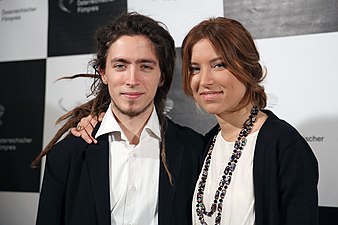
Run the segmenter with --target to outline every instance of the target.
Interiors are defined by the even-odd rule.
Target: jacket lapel
[[[184,143],[179,139],[178,132],[175,126],[168,120],[168,126],[165,137],[165,141],[166,145],[165,147],[167,163],[170,172],[173,178],[173,185],[170,184],[168,176],[166,171],[163,165],[162,160],[160,166],[160,175],[159,198],[159,225],[168,225],[171,217],[170,213],[173,206],[173,199],[176,189],[176,184],[175,180],[179,175],[180,170],[182,161],[184,147],[182,143]]]
[[[87,166],[89,179],[95,202],[96,211],[97,215],[98,225],[110,225],[111,221],[110,216],[110,205],[109,182],[109,153],[108,136],[104,135],[98,138],[98,144],[94,144],[90,145],[85,152],[85,162]],[[179,176],[182,161],[184,145],[182,140],[179,139],[178,131],[175,126],[168,120],[168,128],[165,136],[167,164],[173,179],[173,185],[170,184],[168,177],[162,162],[160,164],[159,198],[159,225],[169,225],[171,216],[170,213],[173,206],[173,199],[176,188],[175,178]]]
[[[88,169],[88,174],[95,204],[97,219],[99,225],[110,225],[111,221],[110,216],[110,205],[109,182],[109,152],[108,139],[107,135],[102,135],[98,140],[98,144],[91,144],[86,151],[85,161]]]

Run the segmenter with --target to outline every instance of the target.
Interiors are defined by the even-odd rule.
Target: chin
[[[203,110],[209,114],[214,114],[212,115],[217,114],[219,113],[219,109],[216,107],[209,106],[200,107],[203,109]]]

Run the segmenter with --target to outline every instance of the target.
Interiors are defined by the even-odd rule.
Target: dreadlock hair
[[[164,24],[156,21],[147,16],[141,15],[135,12],[121,14],[113,22],[100,28],[96,31],[97,53],[97,57],[88,63],[95,69],[95,74],[77,74],[73,76],[60,78],[63,79],[73,79],[79,77],[89,77],[94,79],[91,89],[91,96],[95,96],[93,99],[73,109],[62,116],[55,122],[58,123],[65,121],[64,125],[60,128],[52,139],[36,158],[32,163],[32,167],[37,167],[41,159],[50,151],[53,146],[70,128],[75,127],[82,118],[90,115],[98,117],[100,113],[105,112],[108,108],[111,101],[107,85],[103,83],[98,70],[105,70],[106,66],[106,61],[108,50],[113,43],[123,36],[129,36],[142,35],[149,39],[153,45],[155,53],[159,60],[159,64],[161,72],[161,78],[163,85],[158,88],[154,99],[154,103],[159,119],[161,130],[161,160],[166,171],[171,184],[173,184],[173,179],[166,161],[165,139],[165,135],[167,127],[167,121],[164,112],[165,102],[173,79],[173,75],[175,64],[175,45],[173,39],[167,30]]]

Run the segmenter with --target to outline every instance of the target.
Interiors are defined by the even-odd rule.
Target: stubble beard
[[[113,100],[112,102],[113,104],[116,109],[122,114],[129,117],[129,118],[133,118],[138,116],[145,112],[153,103],[152,101],[142,109],[138,111],[131,109],[131,108],[133,104],[133,102],[131,102],[130,101],[128,110],[124,110],[119,107]]]

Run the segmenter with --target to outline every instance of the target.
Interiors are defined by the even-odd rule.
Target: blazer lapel
[[[98,139],[98,144],[94,144],[90,145],[86,151],[85,161],[88,168],[88,173],[93,194],[97,216],[97,220],[99,225],[110,225],[111,221],[110,216],[110,205],[109,182],[109,152],[108,139],[107,135],[103,135]]]
[[[170,184],[168,176],[163,165],[162,160],[160,166],[160,175],[159,198],[159,225],[165,225],[169,224],[170,218],[171,217],[170,213],[173,206],[173,198],[175,193],[176,187],[175,179],[179,176],[180,169],[182,161],[184,147],[182,143],[183,143],[179,138],[178,133],[175,126],[168,120],[168,126],[165,137],[166,149],[166,155],[167,163],[170,172],[173,178],[173,185]]]

